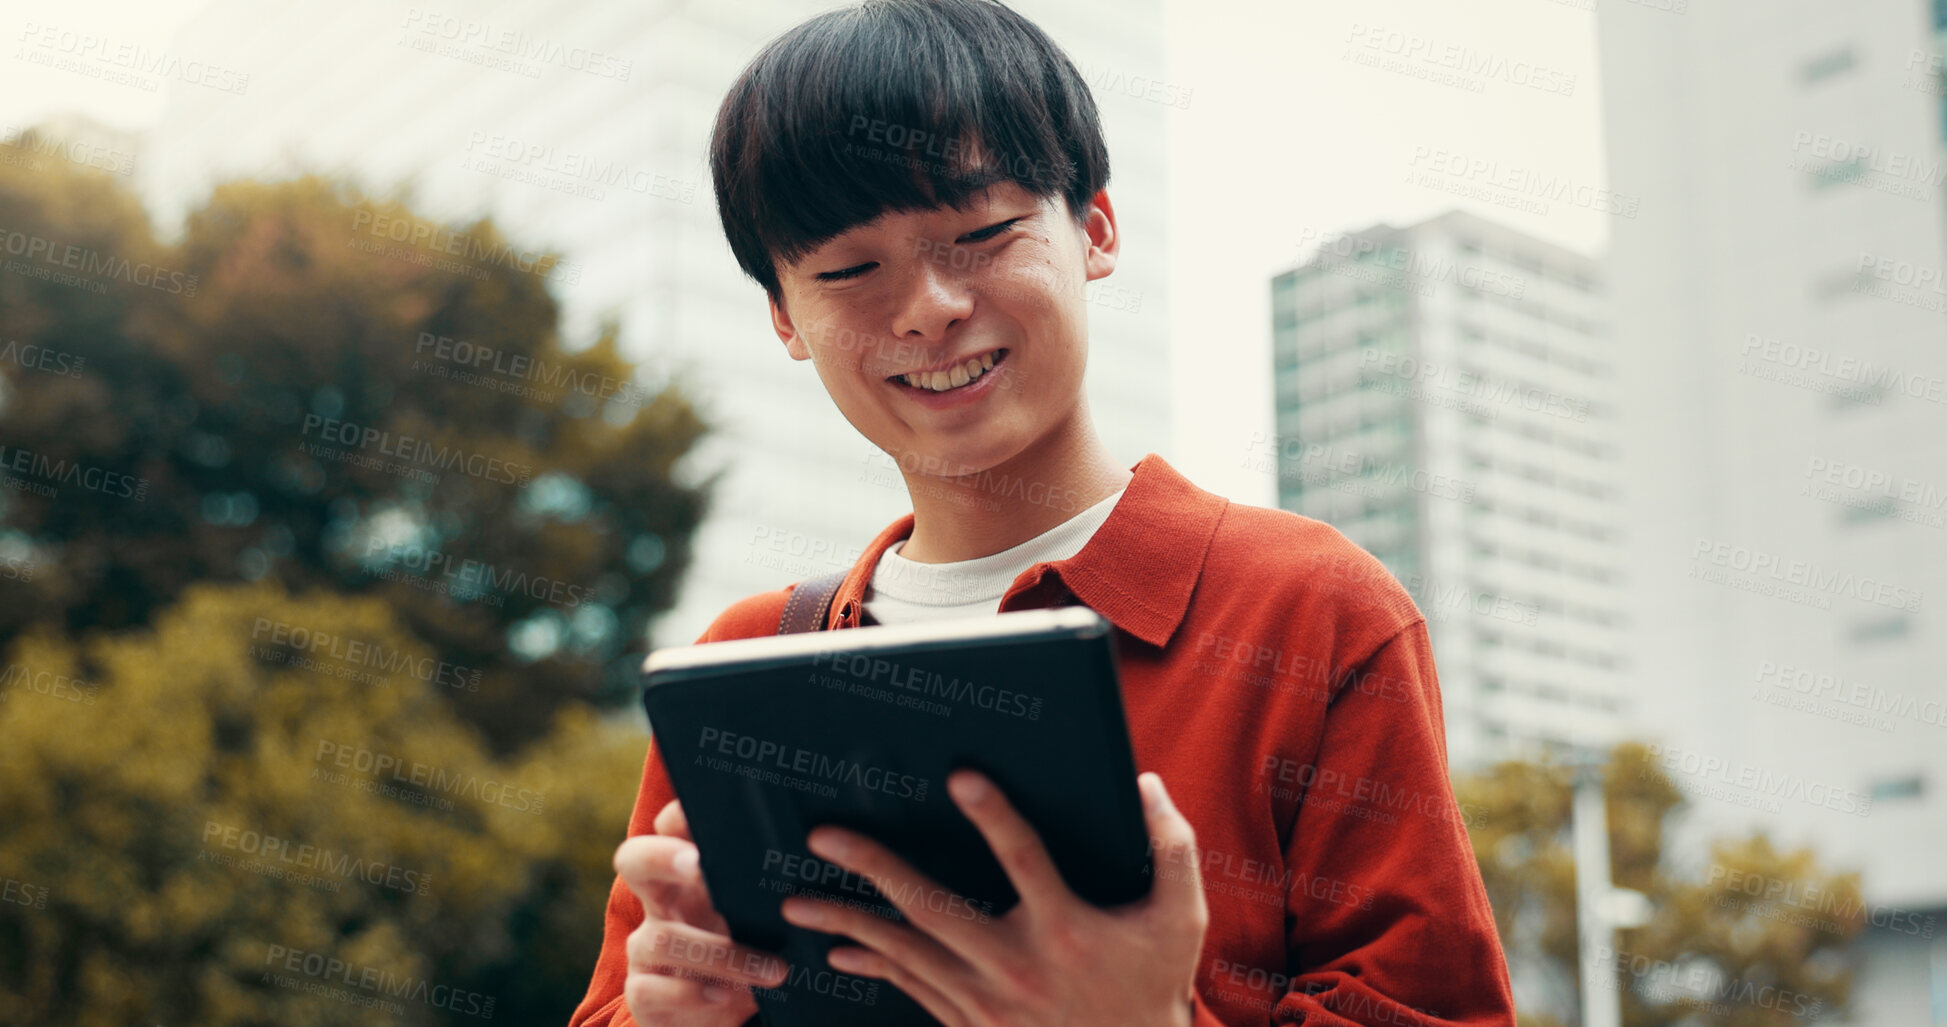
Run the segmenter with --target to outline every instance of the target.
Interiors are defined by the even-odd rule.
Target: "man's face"
[[[1084,286],[1112,272],[1120,245],[1106,191],[1092,201],[1085,225],[1077,226],[1061,197],[1040,200],[1010,180],[976,194],[965,212],[948,207],[886,214],[837,236],[794,265],[777,265],[783,304],[772,303],[773,324],[794,360],[812,359],[822,382],[847,420],[909,473],[940,477],[978,473],[1012,458],[1077,412],[1082,390],[1088,340]]]

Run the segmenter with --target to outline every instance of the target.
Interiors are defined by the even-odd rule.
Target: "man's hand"
[[[734,943],[727,935],[727,924],[713,907],[699,870],[698,855],[679,802],[671,801],[654,820],[655,834],[630,837],[617,849],[614,864],[618,875],[642,904],[646,919],[629,937],[625,1002],[635,1022],[648,1027],[738,1027],[758,1011],[748,986],[777,987],[786,979],[786,963],[781,957]]]
[[[1104,911],[1075,896],[1061,877],[1037,834],[987,778],[971,770],[952,775],[948,791],[983,835],[1022,900],[998,921],[966,915],[978,907],[946,890],[868,837],[827,825],[814,830],[808,840],[813,853],[866,877],[908,920],[904,925],[838,904],[796,896],[781,907],[788,921],[820,931],[848,936],[860,945],[833,948],[829,961],[840,972],[888,980],[949,1027],[1051,1027],[1083,1023],[1110,1023],[1132,1027],[1186,1027],[1191,1023],[1190,998],[1208,916],[1195,855],[1183,857],[1188,872],[1156,869],[1150,893],[1137,902]],[[1138,777],[1154,853],[1195,854],[1194,830],[1168,797],[1157,774]]]

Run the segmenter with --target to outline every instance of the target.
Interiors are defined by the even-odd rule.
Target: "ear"
[[[1087,244],[1084,263],[1086,279],[1092,281],[1105,277],[1115,270],[1120,248],[1120,239],[1113,208],[1106,189],[1099,191],[1092,199],[1082,227]]]
[[[788,354],[792,359],[801,361],[811,359],[811,354],[806,340],[784,308],[780,296],[772,295],[767,298],[774,329],[785,346]]]

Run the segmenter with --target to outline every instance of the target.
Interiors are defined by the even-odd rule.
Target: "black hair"
[[[821,14],[777,37],[756,56],[732,85],[717,113],[709,156],[720,218],[737,263],[777,301],[782,298],[774,261],[795,262],[831,238],[890,211],[967,207],[977,190],[1010,179],[1042,200],[1060,192],[1077,224],[1085,223],[1090,202],[1108,181],[1109,160],[1094,98],[1071,60],[1039,27],[997,0],[868,0]]]

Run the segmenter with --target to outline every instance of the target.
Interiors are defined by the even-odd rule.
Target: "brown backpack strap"
[[[832,600],[849,571],[841,570],[798,583],[791,591],[781,615],[778,634],[805,632],[824,629]]]

